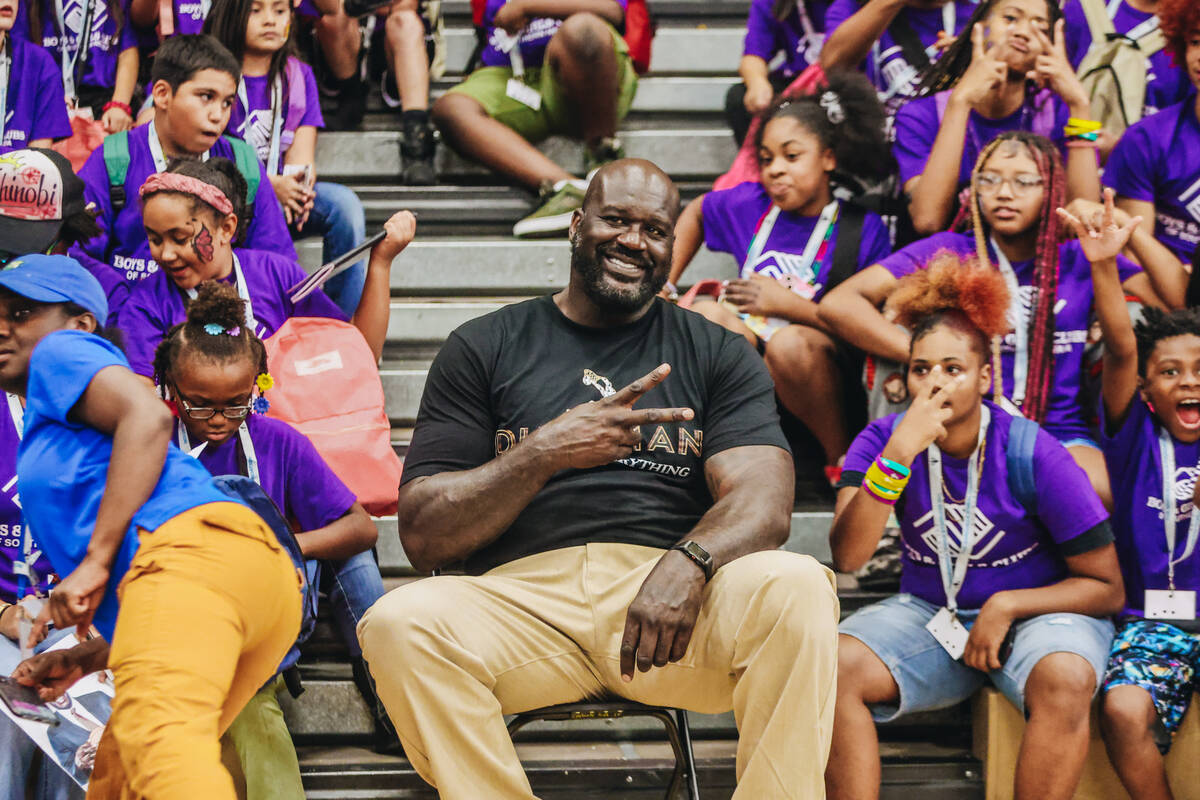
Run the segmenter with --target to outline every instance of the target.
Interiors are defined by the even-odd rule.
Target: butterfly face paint
[[[211,262],[214,257],[213,237],[207,226],[200,222],[199,228],[193,237],[191,243],[193,249],[200,260],[206,263]]]

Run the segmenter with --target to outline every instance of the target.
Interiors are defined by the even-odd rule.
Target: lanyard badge
[[[1175,566],[1191,557],[1194,552],[1200,533],[1200,510],[1194,506],[1189,517],[1188,531],[1182,554],[1176,557],[1177,531],[1175,485],[1176,463],[1173,439],[1165,428],[1160,427],[1158,437],[1162,478],[1162,503],[1168,567],[1168,590],[1146,589],[1145,594],[1144,612],[1147,619],[1161,619],[1192,620],[1196,618],[1195,590],[1176,590],[1174,577]]]

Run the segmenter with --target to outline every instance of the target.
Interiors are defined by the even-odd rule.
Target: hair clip
[[[818,102],[825,111],[830,124],[837,125],[845,121],[845,114],[837,94],[831,90],[826,90],[821,95]]]
[[[258,375],[255,380],[255,383],[260,392],[266,392],[270,390],[274,387],[274,378],[267,372],[263,372]]]
[[[207,323],[203,325],[203,330],[209,335],[215,336],[225,334],[234,337],[240,336],[241,332],[240,326],[234,326],[228,329],[224,328],[218,323]]]
[[[255,398],[252,404],[253,410],[255,414],[264,415],[269,411],[270,407],[269,401],[264,396],[260,396]]]

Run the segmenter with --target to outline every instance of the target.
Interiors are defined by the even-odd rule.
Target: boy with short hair
[[[87,200],[95,205],[102,234],[72,249],[72,254],[94,273],[105,267],[116,270],[124,281],[137,281],[160,269],[151,257],[138,200],[138,190],[149,175],[166,170],[169,159],[224,157],[257,170],[257,176],[242,172],[257,187],[249,205],[254,209],[245,228],[244,247],[276,252],[295,259],[296,255],[281,208],[263,166],[256,158],[239,160],[237,151],[244,143],[222,137],[234,102],[241,70],[237,60],[214,38],[203,34],[171,37],[159,47],[152,71],[152,94],[155,110],[153,122],[127,132],[127,159],[113,140],[126,133],[107,138],[105,147],[93,152],[80,172]],[[119,180],[118,162],[124,160],[127,166],[123,182]],[[119,307],[110,307],[110,314],[119,314]]]

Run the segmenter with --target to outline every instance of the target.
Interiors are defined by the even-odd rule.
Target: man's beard
[[[580,238],[578,232],[571,240],[571,270],[579,275],[584,292],[592,302],[602,310],[615,313],[632,313],[645,307],[666,283],[666,273],[655,270],[652,265],[646,269],[644,277],[639,283],[615,285],[607,279],[602,262],[603,255],[598,248],[594,257],[589,257],[583,253],[579,245]],[[606,247],[625,260],[635,264],[646,259],[645,255],[640,256],[617,247],[614,243],[609,243]]]

